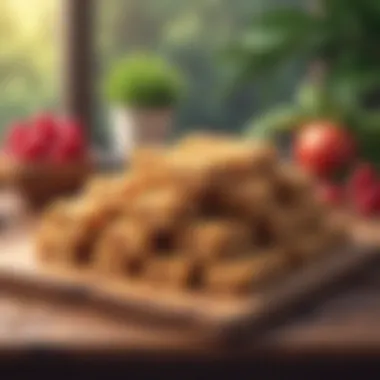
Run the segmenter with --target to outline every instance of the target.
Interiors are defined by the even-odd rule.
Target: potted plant
[[[181,96],[183,88],[183,80],[178,70],[167,61],[160,57],[150,54],[138,53],[117,61],[111,69],[106,79],[105,91],[108,99],[113,106],[112,112],[114,120],[113,125],[113,137],[115,153],[123,156],[131,151],[136,145],[161,144],[170,133],[173,126],[174,110]]]

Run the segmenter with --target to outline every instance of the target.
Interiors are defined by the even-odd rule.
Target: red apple
[[[355,146],[354,141],[350,134],[342,127],[330,121],[315,121],[303,126],[294,141],[294,156],[299,165],[315,176],[320,177],[326,177],[335,173],[352,160],[355,154]]]

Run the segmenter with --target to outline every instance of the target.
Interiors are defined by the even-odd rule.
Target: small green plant
[[[105,90],[108,100],[121,106],[128,106],[140,108],[158,108],[171,106],[176,104],[179,100],[184,89],[184,81],[179,71],[165,60],[155,55],[145,54],[140,53],[125,58],[120,61],[116,62],[110,71],[106,79]]]

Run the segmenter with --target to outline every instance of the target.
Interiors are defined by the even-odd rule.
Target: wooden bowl
[[[7,171],[11,174],[10,183],[23,198],[29,207],[33,209],[40,209],[58,197],[75,194],[84,184],[89,176],[92,172],[93,166],[90,161],[79,162],[64,164],[54,164],[50,163],[36,164],[13,164],[12,169]]]

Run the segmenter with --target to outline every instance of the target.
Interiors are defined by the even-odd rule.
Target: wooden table
[[[134,322],[127,323],[103,317],[78,306],[53,305],[37,299],[17,296],[0,290],[0,363],[0,374],[5,365],[12,375],[20,369],[44,375],[57,373],[75,378],[94,378],[101,373],[107,378],[114,372],[124,376],[130,376],[136,373],[140,376],[167,376],[168,370],[172,378],[198,378],[201,371],[212,372],[215,377],[228,374],[232,377],[238,371],[265,379],[272,378],[275,364],[276,373],[298,378],[310,378],[310,374],[320,373],[318,378],[322,378],[327,370],[342,371],[342,364],[347,376],[357,370],[362,377],[366,371],[371,371],[377,362],[380,344],[380,331],[378,327],[380,318],[380,269],[376,269],[358,277],[349,289],[345,289],[311,309],[301,312],[300,317],[276,329],[257,344],[252,344],[244,350],[225,353],[199,346],[191,336],[144,327]]]
[[[194,337],[162,329],[158,330],[132,321],[123,321],[94,313],[80,305],[52,304],[31,295],[22,295],[1,288],[0,293],[0,350],[11,351],[52,348],[63,351],[88,354],[103,353],[107,351],[115,353],[166,353],[172,355],[192,354],[197,355],[214,354],[205,347],[201,347]],[[380,348],[380,328],[378,328],[380,319],[380,269],[375,268],[356,279],[348,289],[342,289],[328,299],[324,300],[311,309],[300,312],[300,316],[278,328],[254,345],[247,350],[252,353],[256,351],[292,355],[306,355],[321,352],[363,353]]]
[[[130,320],[126,321],[99,314],[84,307],[80,303],[71,305],[47,302],[32,295],[19,293],[0,287],[0,360],[6,358],[9,364],[11,358],[24,363],[35,360],[42,364],[46,355],[53,364],[52,357],[79,359],[86,361],[90,358],[96,358],[99,365],[109,359],[127,361],[154,359],[191,363],[206,359],[215,363],[231,363],[237,360],[248,359],[251,366],[264,356],[283,364],[286,362],[297,363],[297,369],[301,360],[337,359],[350,357],[350,364],[360,359],[377,358],[380,348],[380,258],[379,265],[358,274],[328,297],[303,310],[299,310],[298,315],[247,347],[231,352],[227,352],[217,347],[204,347],[195,337],[181,333],[142,325],[137,321]],[[360,226],[360,234],[380,243],[377,226],[368,225],[364,227]]]

